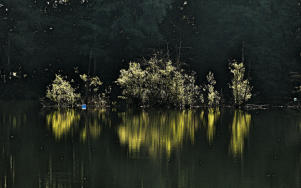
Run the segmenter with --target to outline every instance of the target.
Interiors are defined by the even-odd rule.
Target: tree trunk
[[[10,52],[11,46],[11,42],[9,34],[8,36],[7,43],[8,41],[7,48],[7,69],[9,70],[10,69],[11,59]]]
[[[93,66],[94,64],[93,69],[93,74],[95,77],[96,71],[96,57],[94,55],[93,62]]]

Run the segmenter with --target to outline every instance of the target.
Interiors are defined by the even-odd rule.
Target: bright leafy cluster
[[[184,70],[173,64],[171,60],[155,57],[141,62],[130,62],[128,69],[124,69],[120,70],[120,75],[116,82],[122,89],[122,98],[144,107],[153,106],[171,106],[180,108],[189,107],[193,107],[205,104],[211,107],[220,105],[221,97],[219,92],[215,89],[216,81],[212,72],[209,72],[206,77],[207,83],[203,86],[197,86],[194,73],[189,74]],[[60,75],[56,75],[56,77],[52,84],[48,87],[46,97],[55,103],[59,106],[73,106],[76,102],[80,100],[85,103],[97,107],[104,107],[109,106],[109,100],[110,88],[101,93],[100,87],[103,84],[98,76],[92,76],[84,74],[79,74],[81,84],[76,87],[79,91],[77,94],[71,84]],[[232,89],[235,105],[240,106],[246,103],[252,96],[251,92],[252,88],[250,85],[249,80],[244,78],[245,70],[243,63],[238,63],[235,61],[228,66],[233,76],[230,88]],[[205,100],[202,92],[205,92]]]
[[[176,67],[173,64],[170,60],[163,59],[159,59],[156,57],[154,57],[145,62],[143,66],[139,63],[135,62],[131,62],[128,69],[123,69],[120,71],[120,75],[116,82],[123,90],[123,97],[132,99],[137,100],[143,105],[149,106],[158,105],[168,105],[181,107],[197,105],[203,98],[200,92],[200,87],[196,85],[194,75],[190,75],[184,72],[184,70]]]
[[[245,69],[243,62],[239,63],[235,61],[231,63],[229,67],[230,70],[233,75],[233,79],[232,79],[230,87],[232,90],[233,95],[235,104],[240,106],[241,105],[248,101],[251,97],[252,95],[251,93],[252,87],[251,87],[248,79],[244,79]]]
[[[214,77],[214,74],[211,72],[210,71],[206,77],[207,81],[207,83],[204,88],[207,92],[207,102],[209,106],[213,106],[218,105],[220,104],[220,100],[221,98],[219,92],[215,90],[216,81]]]
[[[79,84],[76,88],[71,86],[70,82],[66,80],[60,75],[56,75],[56,77],[52,83],[47,89],[46,98],[48,99],[60,107],[65,106],[74,106],[75,104],[79,104],[79,102],[85,103],[94,106],[103,108],[109,106],[109,99],[108,95],[111,89],[108,89],[102,92],[100,86],[103,84],[98,76],[91,76],[84,74],[79,75],[80,79],[84,84]],[[77,94],[76,89],[80,90]],[[74,82],[73,78],[71,82]]]
[[[61,75],[57,74],[56,74],[55,78],[52,84],[48,87],[46,95],[47,98],[56,103],[57,103],[58,106],[73,106],[80,98],[80,94],[75,92],[75,90],[68,81],[64,79]]]

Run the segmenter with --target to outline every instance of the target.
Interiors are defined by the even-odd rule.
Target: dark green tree
[[[39,12],[34,6],[34,2],[27,0],[3,0],[0,5],[0,68],[5,71],[9,71],[13,68],[15,68],[20,64],[26,66],[30,66],[31,62],[31,57],[35,50],[35,39],[36,31],[39,29],[41,21]]]

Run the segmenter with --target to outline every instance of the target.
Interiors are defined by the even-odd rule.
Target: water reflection
[[[226,109],[187,111],[152,111],[135,113],[128,110],[124,113],[96,111],[77,111],[41,112],[39,108],[16,112],[14,105],[9,113],[7,109],[0,110],[0,187],[47,187],[51,188],[66,187],[87,187],[91,188],[106,187],[162,187],[166,188],[185,187],[300,187],[300,134],[296,125],[300,120],[300,114],[294,114],[284,111],[262,111],[250,114],[242,111],[233,111]],[[242,157],[242,153],[245,158],[239,162],[233,160],[233,155]],[[244,151],[247,136],[251,138],[248,142],[248,152]],[[207,140],[214,143],[210,148]],[[120,148],[118,141],[125,146]],[[54,134],[45,134],[50,130]],[[125,151],[132,154],[126,156]],[[57,127],[55,132],[52,127]],[[249,133],[252,127],[252,134]]]
[[[5,155],[3,152],[0,158],[0,162],[1,161],[4,163],[0,165],[2,169],[0,169],[0,187],[7,188],[5,187],[9,187],[9,185],[14,185],[15,183],[15,159],[13,155],[12,154],[8,155]]]
[[[243,154],[244,148],[244,140],[248,137],[250,126],[251,119],[251,115],[249,113],[241,111],[242,110],[236,110],[234,113],[234,115],[231,129],[232,131],[232,133],[230,143],[230,152],[235,156],[239,156]]]
[[[220,112],[219,108],[209,108],[208,111],[206,118],[205,119],[205,114],[203,110],[201,113],[201,118],[203,122],[203,124],[207,130],[207,138],[210,145],[213,141],[216,128],[216,125],[218,121],[220,116]]]
[[[63,136],[68,134],[71,130],[73,128],[77,128],[80,118],[80,116],[78,112],[77,112],[73,109],[69,109],[67,110],[62,110],[64,111],[59,110],[49,113],[46,117],[47,125],[50,126],[56,139],[58,140],[62,138]]]
[[[110,118],[106,118],[106,112],[101,110],[102,111],[86,111],[82,112],[71,109],[66,110],[59,110],[51,112],[46,115],[46,122],[48,126],[51,129],[56,140],[60,140],[64,137],[66,137],[69,135],[75,136],[79,136],[81,141],[84,142],[90,137],[94,139],[100,136],[101,131],[101,127],[104,123],[110,126]]]
[[[149,153],[153,156],[164,153],[168,156],[170,156],[172,150],[179,148],[182,144],[185,138],[189,138],[189,139],[193,144],[195,137],[195,133],[200,123],[200,120],[195,112],[191,111],[185,111],[177,112],[174,111],[170,112],[141,112],[137,114],[130,113],[126,112],[120,114],[122,121],[121,125],[117,129],[121,145],[128,145],[129,151],[130,153],[134,153],[139,152],[142,148],[146,148]]]
[[[7,114],[1,114],[0,119],[1,124],[6,125],[4,126],[8,126],[12,128],[16,128],[23,125],[27,120],[27,115],[25,113],[19,114],[13,114],[9,113]]]
[[[28,113],[23,112],[19,112],[19,110],[18,110],[20,106],[15,106],[16,109],[5,109],[7,110],[0,109],[1,110],[0,117],[0,187],[10,187],[14,185],[15,184],[16,168],[16,156],[14,152],[14,148],[11,144],[10,141],[15,139],[15,135],[13,135],[19,131],[17,130],[23,127],[27,124],[27,121]]]
[[[52,188],[83,187],[87,187],[86,176],[86,169],[88,165],[89,167],[88,159],[83,160],[82,158],[78,156],[79,154],[73,150],[71,156],[64,156],[68,159],[64,160],[59,159],[58,161],[57,156],[50,154],[50,155],[47,160],[48,164],[46,168],[39,172],[38,178],[38,188],[43,187]]]
[[[99,123],[98,119],[94,119],[88,118],[85,123],[84,126],[84,127],[80,134],[80,137],[83,142],[85,142],[89,136],[90,136],[95,139],[100,135],[102,129],[100,125],[100,121]]]

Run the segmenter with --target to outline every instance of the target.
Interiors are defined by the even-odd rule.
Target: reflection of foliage
[[[83,142],[85,142],[87,138],[88,133],[89,134],[93,137],[91,138],[96,138],[100,135],[101,129],[101,128],[98,124],[97,120],[95,120],[89,124],[85,125],[84,129],[81,132],[80,137]]]
[[[76,129],[79,130],[79,136],[81,140],[81,141],[85,142],[87,138],[91,137],[95,139],[96,138],[100,135],[101,130],[101,126],[100,125],[104,122],[108,123],[109,121],[104,114],[105,111],[90,111],[82,115],[78,112],[72,109],[70,109],[63,111],[59,110],[51,113],[46,116],[47,124],[51,127],[53,132],[56,139],[59,140],[64,136],[65,136],[71,132]],[[80,127],[80,122],[83,122],[84,127]]]
[[[76,93],[75,94],[75,90],[71,85],[71,84],[60,75],[57,75],[57,73],[55,79],[52,83],[51,86],[48,87],[46,95],[47,98],[54,102],[59,106],[73,106],[78,99],[80,98],[80,94]]]
[[[251,93],[252,87],[251,87],[248,79],[244,79],[245,69],[243,62],[242,63],[234,62],[232,63],[231,63],[229,68],[232,74],[233,74],[233,78],[230,87],[232,90],[233,95],[234,97],[234,101],[236,105],[241,105],[246,102],[250,99],[252,95]]]
[[[27,120],[27,114],[23,113],[25,114],[15,114],[7,113],[9,114],[2,113],[0,117],[0,120],[1,124],[15,128],[20,126],[24,124]]]
[[[209,106],[219,105],[220,101],[220,97],[221,98],[219,93],[215,89],[216,82],[214,76],[215,75],[211,72],[210,71],[206,77],[207,81],[206,87],[205,85],[205,89],[207,90],[207,102]]]
[[[70,131],[71,127],[78,123],[80,119],[80,117],[79,113],[72,109],[69,110],[63,111],[61,111],[59,110],[51,113],[46,116],[47,123],[50,127],[51,124],[51,127],[56,138],[58,139],[62,138],[62,136],[66,134]]]
[[[120,85],[123,90],[123,97],[137,100],[141,103],[145,105],[159,105],[166,104],[164,105],[183,106],[192,106],[201,101],[200,89],[195,83],[195,76],[186,74],[183,70],[178,68],[174,66],[170,60],[160,59],[154,57],[147,61],[145,67],[142,67],[140,63],[133,62],[129,64],[129,68],[127,70],[123,69],[119,72],[122,72],[116,82]]]
[[[85,121],[85,125],[83,129],[80,134],[80,138],[84,143],[88,138],[90,136],[94,139],[98,138],[100,134],[102,129],[101,125],[105,124],[110,126],[111,124],[111,120],[106,115],[106,111],[104,110],[93,110],[95,111],[91,111]]]
[[[191,142],[194,142],[195,132],[199,124],[199,120],[195,114],[191,111],[183,111],[181,112],[169,112],[163,114],[159,112],[148,113],[146,112],[142,112],[136,115],[129,113],[121,113],[122,120],[122,124],[118,129],[118,133],[120,141],[123,145],[127,144],[130,152],[136,152],[140,150],[142,146],[148,149],[149,153],[154,156],[163,152],[165,152],[169,157],[171,150],[180,147],[185,138],[185,137],[190,138]]]
[[[232,126],[232,134],[230,144],[230,149],[231,153],[236,156],[243,153],[244,147],[244,139],[248,136],[249,132],[251,119],[251,115],[247,113],[240,110],[236,110],[234,114],[234,116]]]
[[[207,119],[207,123],[204,125],[207,125],[207,136],[209,143],[212,143],[214,137],[215,129],[216,124],[220,116],[220,110],[217,108],[209,108],[208,110]]]

